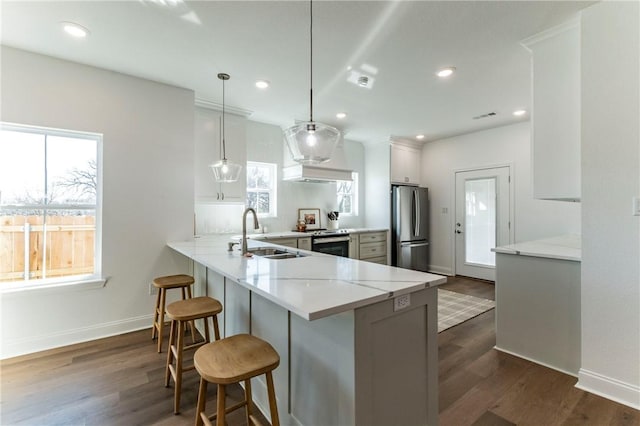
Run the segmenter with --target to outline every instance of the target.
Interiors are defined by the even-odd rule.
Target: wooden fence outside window
[[[0,282],[47,278],[94,273],[95,216],[46,216],[46,227],[44,223],[44,216],[0,216]]]

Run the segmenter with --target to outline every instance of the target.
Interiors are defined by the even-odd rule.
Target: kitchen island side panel
[[[306,425],[355,425],[355,394],[354,319],[354,311],[350,311],[312,321],[308,321],[294,314],[290,315],[290,338],[291,356],[290,360],[291,406],[290,414],[297,424]]]
[[[289,396],[289,337],[288,333],[289,325],[289,312],[270,301],[251,292],[251,334],[270,343],[278,353],[280,357],[280,365],[273,372],[273,377],[279,416],[281,424],[288,424]],[[252,388],[253,400],[265,416],[271,423],[266,381],[265,376],[263,375],[252,380]]]
[[[581,355],[581,327],[580,262],[576,261],[510,254],[496,253],[496,349],[507,352],[572,375],[577,376],[580,367]]]
[[[365,307],[356,310],[356,420],[355,424],[386,426],[392,424],[405,425],[436,425],[438,421],[438,369],[437,316],[437,289],[429,288],[410,294],[410,306],[395,312],[393,299]]]

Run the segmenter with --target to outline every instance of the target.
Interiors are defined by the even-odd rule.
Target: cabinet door
[[[222,158],[222,117],[220,112],[204,108],[197,107],[195,113],[194,174],[195,178],[194,185],[195,198],[196,202],[245,202],[246,196],[246,137],[245,126],[246,118],[228,114],[225,115],[225,129],[226,155],[227,159],[244,166],[238,181],[231,183],[217,183],[209,166]]]
[[[242,165],[243,169],[237,182],[220,184],[221,196],[221,201],[228,202],[240,202],[244,203],[246,199],[246,119],[235,115],[225,114],[225,136],[226,156],[228,160]]]
[[[214,175],[209,166],[220,159],[220,114],[216,111],[200,108],[196,108],[195,113],[195,128],[194,159],[194,184],[195,198],[196,202],[214,202],[220,199],[220,184],[215,181]]]
[[[298,248],[298,239],[296,238],[268,238],[265,240],[270,243],[288,247],[297,248]]]
[[[311,239],[310,237],[307,237],[303,238],[298,238],[297,243],[297,248],[305,250],[311,251]]]
[[[420,181],[420,150],[403,145],[395,144],[391,146],[391,182],[401,184],[412,184],[419,185]]]
[[[533,108],[531,117],[532,129],[532,137],[533,197],[540,199],[553,199],[569,201],[579,201],[581,192],[581,173],[580,128],[581,124],[580,53],[580,35],[579,22],[543,34],[527,45],[532,52]]]
[[[359,252],[359,235],[357,234],[352,234],[350,235],[349,244],[349,258],[355,259],[359,259],[360,257]]]

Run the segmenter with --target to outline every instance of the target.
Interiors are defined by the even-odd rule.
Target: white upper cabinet
[[[200,107],[196,107],[195,118],[195,150],[194,154],[195,162],[195,202],[213,203],[229,202],[244,203],[246,199],[246,131],[245,127],[246,119],[237,115],[225,114],[225,126],[226,156],[228,160],[242,165],[243,169],[238,180],[232,183],[220,183],[216,182],[212,171],[209,166],[222,158],[222,114],[218,111]]]
[[[391,179],[391,183],[397,184],[420,185],[420,176],[421,150],[418,148],[395,142],[391,144],[391,157],[390,155],[391,166],[390,175]]]
[[[534,198],[570,201],[579,201],[581,193],[580,116],[581,112],[580,67],[580,32],[579,21],[575,20],[558,27],[553,28],[522,42],[532,52],[532,91],[533,105],[531,114],[532,132],[532,152],[533,188]]]

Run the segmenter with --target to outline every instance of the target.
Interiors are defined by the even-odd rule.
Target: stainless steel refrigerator
[[[391,210],[392,224],[392,266],[422,271],[427,271],[429,262],[428,205],[428,189],[414,186],[394,186],[392,188],[392,206]]]

